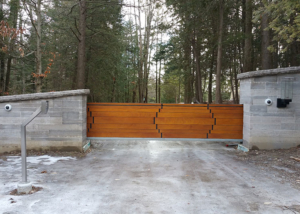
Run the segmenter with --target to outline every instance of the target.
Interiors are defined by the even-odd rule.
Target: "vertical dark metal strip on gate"
[[[161,139],[162,137],[162,132],[161,134]]]
[[[90,117],[92,117],[92,112],[90,112]]]
[[[216,125],[216,118],[213,119],[215,119],[214,122],[215,124],[213,125]]]

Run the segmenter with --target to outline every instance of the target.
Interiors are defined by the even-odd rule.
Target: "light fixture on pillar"
[[[281,97],[279,98],[277,98],[277,108],[284,108],[291,102],[292,102],[293,87],[293,83],[294,77],[284,77],[281,81]]]

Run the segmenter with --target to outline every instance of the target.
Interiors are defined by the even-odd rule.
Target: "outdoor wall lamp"
[[[281,94],[280,98],[277,98],[277,108],[284,108],[291,102],[292,102],[293,87],[293,83],[294,77],[284,77],[281,81]]]

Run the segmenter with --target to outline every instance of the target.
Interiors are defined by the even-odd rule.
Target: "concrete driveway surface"
[[[235,159],[237,151],[233,149],[224,147],[222,143],[190,141],[159,141],[137,140],[120,141],[110,140],[94,145],[97,147],[85,157],[80,159],[72,158],[61,158],[45,156],[28,158],[28,169],[29,180],[36,186],[44,188],[40,191],[30,195],[15,196],[9,194],[21,179],[20,157],[7,157],[7,160],[0,160],[0,214],[33,213],[39,214],[50,213],[93,213],[97,214],[126,213],[130,214],[137,213],[189,213],[197,214],[224,213],[228,214],[249,213],[298,213],[294,208],[300,206],[300,191],[286,183],[282,183],[269,172],[265,173],[254,166],[240,162]]]

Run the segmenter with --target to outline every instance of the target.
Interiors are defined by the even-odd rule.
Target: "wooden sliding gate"
[[[112,137],[145,138],[198,138],[221,139],[242,139],[243,127],[243,105],[211,104],[159,104],[117,103],[88,103],[87,108],[87,137]]]

